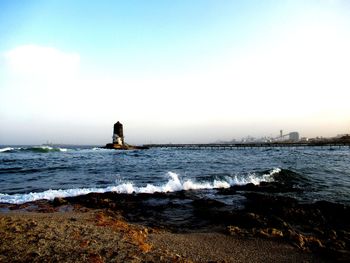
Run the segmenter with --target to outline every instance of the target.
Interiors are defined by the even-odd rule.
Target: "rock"
[[[149,147],[143,146],[134,146],[126,144],[121,144],[109,143],[104,146],[106,147],[100,147],[103,148],[107,149],[122,150],[134,150],[138,149],[140,150],[145,149],[149,149]]]
[[[325,234],[323,230],[322,231],[319,227],[315,227],[314,229],[313,227],[313,232],[319,236],[323,236]]]
[[[294,240],[297,246],[302,249],[305,249],[305,242],[304,238],[301,234],[297,234],[294,236]]]
[[[67,200],[63,199],[65,198],[56,197],[55,199],[54,197],[53,204],[55,207],[67,204],[68,203]]]
[[[270,237],[266,230],[264,229],[259,229],[254,231],[256,235],[257,235],[261,237],[267,238]]]
[[[302,249],[304,249],[305,242],[303,236],[297,233],[293,230],[290,229],[286,232],[285,237],[288,239],[294,244],[298,247]]]
[[[194,207],[198,208],[202,208],[207,209],[213,207],[221,207],[225,206],[225,204],[219,201],[214,200],[210,199],[197,199],[192,202]]]
[[[289,197],[268,194],[265,190],[258,193],[240,191],[244,188],[247,189],[270,188],[270,184],[266,183],[259,186],[252,185],[232,187],[228,189],[218,189],[220,194],[226,193],[237,194],[242,202],[241,206],[236,205],[234,196],[231,204],[207,198],[202,200],[195,191],[183,191],[172,193],[134,194],[119,194],[114,192],[102,193],[92,193],[82,196],[62,198],[57,198],[48,203],[49,207],[71,204],[80,211],[84,207],[101,209],[107,208],[111,216],[119,215],[130,221],[143,222],[145,226],[169,229],[176,231],[184,231],[193,229],[193,225],[205,228],[215,226],[226,229],[229,234],[240,236],[250,236],[255,235],[267,238],[282,238],[304,250],[312,250],[319,254],[329,250],[335,255],[338,250],[348,250],[350,246],[350,213],[349,206],[335,204],[328,202],[305,203]],[[148,231],[144,229],[139,235],[144,236],[153,231],[150,227]],[[38,201],[34,205],[39,206]]]
[[[277,229],[273,228],[270,228],[269,227],[268,232],[272,237],[283,237],[283,232]]]
[[[245,236],[249,233],[247,231],[236,226],[228,226],[227,229],[230,235],[234,235]]]
[[[346,242],[345,242],[341,240],[333,240],[327,244],[328,246],[333,248],[337,250],[342,250],[346,248]]]
[[[337,234],[335,230],[330,230],[328,234],[329,238],[332,239],[337,239]]]
[[[318,249],[324,248],[324,246],[321,241],[317,238],[313,236],[308,236],[310,237],[304,237],[304,239],[306,243],[307,247],[313,251],[320,250]]]
[[[262,237],[269,238],[279,238],[283,237],[283,232],[277,229],[273,228],[266,228],[264,229],[254,229],[254,234],[255,234]]]
[[[333,253],[334,255],[333,259],[338,262],[350,262],[350,254],[349,250],[337,250]]]

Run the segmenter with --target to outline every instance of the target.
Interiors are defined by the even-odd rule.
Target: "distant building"
[[[118,120],[118,122],[114,124],[113,133],[113,144],[124,145],[124,139],[123,130],[123,126]]]
[[[345,135],[340,138],[341,141],[346,142],[350,142],[350,135],[348,134]]]
[[[297,132],[290,132],[289,135],[289,140],[295,142],[299,141],[299,133]]]

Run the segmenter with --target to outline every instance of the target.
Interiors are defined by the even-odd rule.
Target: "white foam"
[[[14,150],[14,148],[10,147],[6,147],[4,148],[0,148],[0,152],[5,152]]]
[[[158,192],[174,192],[184,190],[214,189],[223,188],[228,188],[234,185],[239,185],[251,183],[258,184],[263,181],[270,182],[274,180],[272,176],[282,170],[276,167],[267,174],[262,175],[250,174],[247,176],[239,178],[237,175],[232,177],[227,177],[223,180],[213,180],[213,182],[197,182],[190,179],[182,181],[176,173],[172,172],[168,172],[167,175],[171,178],[163,185],[158,185],[148,184],[144,187],[136,187],[130,182],[119,184],[115,186],[111,186],[104,188],[85,188],[58,190],[48,190],[40,193],[18,194],[8,195],[10,194],[0,194],[0,203],[6,203],[19,204],[43,199],[52,200],[56,197],[60,197],[62,198],[88,194],[94,192],[96,193],[113,192],[130,194],[135,193],[148,193],[150,194]]]
[[[258,175],[254,173],[251,173],[246,176],[239,176],[235,175],[230,183],[232,185],[244,185],[250,183],[254,183],[252,184],[257,185],[261,183],[262,182],[273,182],[274,180],[273,174],[274,175],[280,172],[282,170],[279,168],[274,168],[274,169],[269,172],[269,173],[261,175]]]

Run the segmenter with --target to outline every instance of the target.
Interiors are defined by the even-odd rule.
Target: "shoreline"
[[[300,262],[324,262],[331,261],[345,262],[349,260],[350,230],[350,219],[349,207],[324,201],[308,204],[301,204],[293,198],[250,192],[244,194],[246,200],[243,208],[226,205],[218,201],[196,197],[191,190],[172,193],[138,194],[96,193],[73,197],[57,198],[52,201],[40,200],[19,205],[0,204],[1,235],[5,237],[0,245],[2,257],[16,254],[16,246],[27,247],[26,251],[36,250],[35,254],[21,253],[18,261],[25,261],[27,256],[34,260],[49,260],[53,253],[62,261],[72,247],[67,243],[71,237],[66,233],[77,227],[83,231],[85,226],[90,232],[84,235],[89,244],[98,240],[99,246],[91,245],[95,252],[80,251],[84,256],[80,262],[89,262],[90,253],[98,255],[95,262],[123,261],[134,262],[152,261],[157,262],[205,262],[209,261],[224,262]],[[118,250],[126,250],[124,254],[133,255],[138,259],[113,255],[108,252],[111,243],[116,242]],[[57,234],[59,238],[55,241],[39,234],[46,230]],[[240,187],[222,190],[221,194],[233,194],[244,189]],[[36,237],[33,244],[26,243],[21,239],[28,240],[28,235]],[[246,185],[246,190],[255,187],[258,191],[259,186]],[[51,250],[47,250],[45,243],[50,244]],[[72,261],[80,260],[80,256],[76,256]],[[59,245],[62,251],[54,250]],[[255,255],[248,259],[246,255]],[[40,243],[43,238],[45,244]]]
[[[164,229],[152,228],[126,221],[119,213],[109,211],[105,209],[89,209],[82,207],[76,207],[68,212],[36,212],[14,211],[0,213],[0,233],[2,237],[0,248],[0,261],[33,262],[49,261],[54,262],[162,262],[293,262],[327,262],[315,255],[301,251],[287,243],[259,238],[248,238],[232,236],[223,233],[215,232],[174,233]]]

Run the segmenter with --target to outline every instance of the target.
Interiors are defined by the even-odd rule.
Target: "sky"
[[[275,1],[173,0],[81,1],[77,0],[37,1],[0,0],[0,144],[41,144],[45,142],[75,144],[104,144],[111,141],[113,125],[117,120],[124,124],[125,141],[132,144],[157,143],[201,143],[237,139],[247,136],[278,136],[281,129],[286,133],[297,130],[304,137],[327,136],[350,133],[350,1],[342,0]]]

